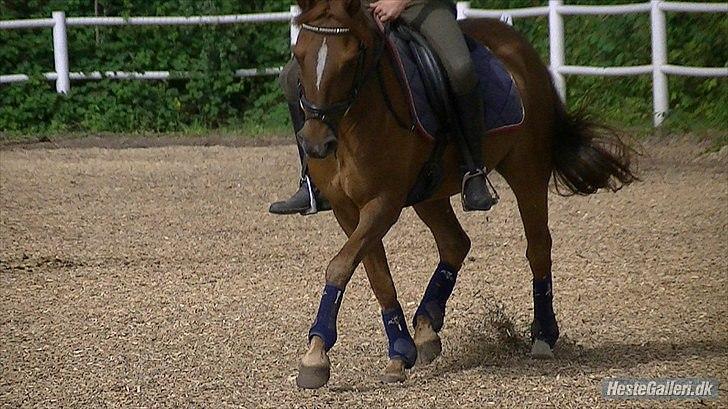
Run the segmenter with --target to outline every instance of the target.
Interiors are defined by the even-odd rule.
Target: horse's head
[[[375,40],[359,0],[298,0],[302,13],[298,20],[301,28],[293,53],[301,68],[299,86],[300,102],[306,116],[305,125],[296,136],[309,157],[322,159],[336,151],[338,143],[339,130],[342,120],[354,103],[361,87],[374,69],[371,59],[380,58],[369,51]]]

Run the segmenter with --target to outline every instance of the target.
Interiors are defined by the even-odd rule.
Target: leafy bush
[[[53,54],[50,29],[0,30],[0,74],[24,73],[32,76],[32,81],[20,84],[3,85],[0,89],[0,131],[24,133],[52,133],[72,131],[111,131],[115,132],[200,130],[220,128],[241,130],[254,133],[283,131],[288,128],[287,111],[274,77],[236,78],[231,74],[237,69],[282,66],[289,56],[288,24],[162,27],[73,27],[68,29],[71,71],[129,71],[162,70],[191,72],[193,78],[162,81],[73,81],[69,96],[56,95],[53,84],[42,78],[41,73],[53,70]],[[229,14],[287,10],[291,2],[283,0],[251,0],[163,1],[97,0],[97,10],[93,2],[49,0],[5,1],[0,1],[2,19],[48,18],[53,10],[64,10],[68,16],[152,16]],[[643,15],[566,17],[567,64],[608,66],[650,64],[650,16]],[[651,75],[624,78],[572,77],[567,78],[569,105],[586,104],[612,122],[629,125],[650,125],[652,105]],[[728,66],[728,20],[724,15],[668,13],[669,62],[674,64],[719,67]],[[725,78],[683,78],[670,76],[672,116],[668,122],[677,127],[699,126],[725,129],[728,122],[728,89]],[[530,38],[546,62],[548,58],[548,19],[516,19],[514,26]],[[471,6],[481,8],[503,8],[503,0],[473,0]],[[544,6],[546,0],[509,0],[508,7]],[[574,0],[568,4],[621,4],[624,0],[594,1]]]
[[[0,31],[0,73],[29,73],[34,81],[21,84],[4,85],[0,94],[0,130],[26,132],[95,131],[180,131],[221,127],[238,128],[253,124],[259,128],[284,127],[287,120],[284,110],[280,109],[281,96],[273,77],[240,79],[232,75],[237,68],[281,66],[289,56],[288,23],[279,24],[161,27],[73,27],[68,29],[71,71],[134,71],[157,70],[183,71],[192,73],[192,79],[171,79],[167,81],[101,81],[73,82],[68,97],[55,95],[53,84],[42,79],[41,74],[53,70],[53,53],[49,30],[18,30]],[[196,15],[229,14],[284,10],[289,8],[289,1],[276,0],[236,2],[232,1],[142,1],[99,0],[99,15],[121,16]],[[0,2],[0,13],[4,19],[35,18],[49,17],[52,10],[65,10],[68,17],[94,15],[93,2],[71,1],[33,1],[16,3]]]

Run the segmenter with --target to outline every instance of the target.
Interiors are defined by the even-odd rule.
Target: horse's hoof
[[[404,363],[400,360],[394,359],[389,362],[387,367],[381,377],[381,381],[384,383],[400,383],[406,381],[406,375]]]
[[[531,353],[531,357],[538,359],[553,359],[554,355],[552,350],[548,343],[542,340],[536,339],[533,343]]]
[[[317,389],[325,385],[330,378],[330,366],[307,366],[301,365],[299,368],[299,373],[296,379],[296,383],[299,388],[308,389]]]
[[[437,332],[434,331],[429,321],[423,317],[418,317],[418,318],[414,340],[417,350],[417,358],[416,365],[426,365],[430,363],[440,355],[442,350],[442,345],[441,340]]]
[[[433,361],[441,354],[442,350],[442,345],[440,337],[435,333],[433,337],[416,344],[418,354],[417,355],[417,360],[416,365],[420,366],[427,365]]]

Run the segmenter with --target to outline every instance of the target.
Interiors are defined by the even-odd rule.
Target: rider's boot
[[[331,209],[330,204],[316,188],[308,175],[305,163],[305,153],[300,145],[301,144],[297,144],[301,166],[301,177],[298,191],[287,200],[275,202],[270,205],[269,212],[276,214],[297,214],[308,215]],[[305,116],[299,105],[295,104],[289,104],[289,109],[295,134],[297,134],[303,127],[305,120]]]
[[[478,85],[472,91],[464,95],[456,96],[457,107],[460,117],[460,122],[464,143],[460,143],[461,153],[465,167],[465,173],[462,184],[462,203],[464,211],[488,211],[498,200],[492,196],[488,187],[489,183],[485,173],[481,147],[481,139],[485,136],[484,111],[484,103]]]

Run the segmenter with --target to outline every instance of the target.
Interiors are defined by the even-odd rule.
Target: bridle
[[[374,53],[374,59],[371,67],[366,67],[367,46],[360,40],[356,71],[352,89],[349,92],[349,96],[342,101],[325,106],[316,105],[306,98],[304,88],[299,78],[298,84],[300,105],[305,115],[305,121],[314,120],[319,120],[329,127],[337,140],[339,124],[344,117],[355,103],[361,89],[373,76],[377,74],[380,61],[385,49],[385,40],[381,39],[378,43]],[[331,36],[350,35],[351,29],[347,27],[320,27],[302,23],[301,29],[323,36]]]

